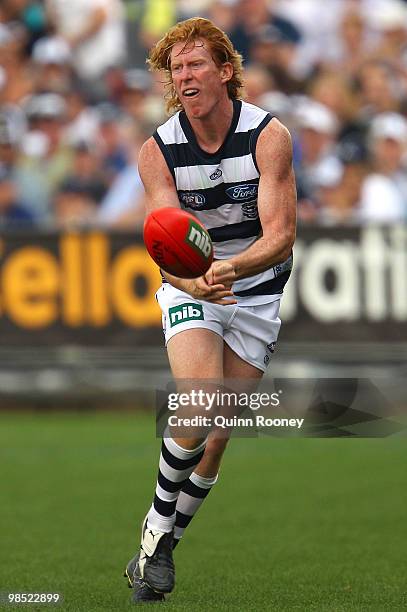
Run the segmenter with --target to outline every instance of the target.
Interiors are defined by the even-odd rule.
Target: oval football
[[[144,226],[144,239],[146,247],[151,257],[163,270],[180,278],[195,278],[204,274],[209,268],[213,260],[213,247],[209,234],[202,224],[191,214],[178,208],[172,207],[165,207],[153,211],[146,219]]]

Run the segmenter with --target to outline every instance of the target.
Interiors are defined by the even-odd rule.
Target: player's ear
[[[221,69],[221,73],[220,71],[222,81],[225,82],[229,81],[232,78],[233,74],[233,67],[231,63],[230,62],[226,62],[222,65]]]

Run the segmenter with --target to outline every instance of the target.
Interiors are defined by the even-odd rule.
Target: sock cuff
[[[200,475],[195,472],[192,472],[190,476],[190,481],[197,486],[202,488],[207,489],[211,488],[217,482],[219,474],[217,474],[213,477],[208,478]]]
[[[168,517],[162,516],[154,509],[154,503],[151,507],[147,516],[147,528],[166,533],[171,532],[174,526],[176,515],[176,513]]]
[[[177,458],[183,460],[191,458],[199,453],[205,448],[207,440],[206,439],[197,447],[193,449],[186,449],[177,444],[170,436],[165,437],[166,431],[164,435],[163,441],[169,452],[170,452]]]

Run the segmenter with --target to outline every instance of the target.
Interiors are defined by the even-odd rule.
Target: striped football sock
[[[205,448],[206,440],[195,449],[189,450],[183,448],[177,444],[173,439],[168,437],[163,439],[159,464],[159,470],[154,500],[147,517],[147,528],[164,532],[171,532],[174,526],[176,515],[176,505],[181,490],[187,482],[194,468],[200,461],[203,455]]]
[[[174,528],[174,536],[173,549],[177,545],[182,537],[185,530],[209,493],[213,485],[217,482],[218,476],[209,478],[203,477],[193,472],[183,487],[179,495],[176,507],[176,516]]]

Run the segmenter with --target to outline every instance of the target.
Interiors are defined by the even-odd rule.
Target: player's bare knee
[[[228,438],[210,438],[207,442],[205,449],[205,457],[222,457],[225,450],[228,442]]]

